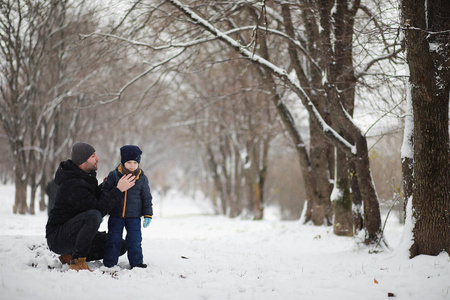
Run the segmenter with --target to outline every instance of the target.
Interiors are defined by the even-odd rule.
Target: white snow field
[[[408,260],[407,249],[408,241],[402,242],[404,228],[392,215],[388,220],[385,235],[393,249],[370,255],[369,248],[360,244],[358,238],[339,237],[334,235],[331,227],[317,227],[303,224],[298,221],[279,221],[274,214],[269,214],[266,220],[254,221],[214,216],[207,202],[171,192],[163,197],[155,195],[154,205],[155,215],[152,224],[143,231],[144,262],[150,266],[146,269],[130,269],[126,255],[120,258],[119,265],[111,269],[105,268],[100,261],[87,263],[95,272],[82,271],[78,273],[61,264],[57,255],[47,249],[45,237],[46,212],[39,212],[35,215],[13,215],[12,208],[14,197],[13,185],[0,185],[0,300],[105,299],[111,300],[137,299],[271,299],[332,299],[336,300],[369,299],[427,300],[450,299],[450,258],[446,252],[438,256],[420,256]],[[102,225],[102,230],[106,230],[106,218]]]

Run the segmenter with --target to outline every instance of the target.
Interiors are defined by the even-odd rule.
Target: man
[[[48,217],[54,205],[56,195],[57,187],[58,187],[53,178],[46,186],[45,191],[48,197],[48,204],[47,209]]]
[[[54,206],[50,213],[46,228],[46,238],[50,250],[60,255],[61,262],[70,264],[70,269],[77,270],[90,270],[85,261],[103,259],[106,242],[106,233],[98,231],[103,217],[123,199],[124,193],[135,184],[135,177],[130,174],[121,178],[115,187],[107,193],[102,193],[96,177],[96,173],[99,158],[91,144],[78,142],[73,145],[71,152],[71,158],[61,163],[55,175],[55,180],[58,187]],[[121,255],[127,251],[123,248]]]

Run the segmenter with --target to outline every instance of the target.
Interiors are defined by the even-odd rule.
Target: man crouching
[[[54,206],[50,213],[46,228],[46,238],[50,250],[62,256],[58,257],[62,263],[70,264],[69,269],[78,270],[90,270],[85,261],[103,259],[107,237],[105,232],[98,232],[103,217],[114,207],[118,204],[123,197],[125,192],[135,184],[135,177],[130,174],[121,178],[115,187],[107,193],[102,193],[96,177],[99,158],[96,153],[94,147],[87,143],[78,142],[73,145],[71,152],[71,158],[61,163],[55,175],[55,181],[58,186]],[[121,255],[127,251],[124,245]]]

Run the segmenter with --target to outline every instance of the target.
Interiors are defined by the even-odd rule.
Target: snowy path
[[[390,292],[398,299],[450,299],[450,259],[446,253],[436,257],[421,256],[411,260],[397,252],[391,253],[367,254],[367,248],[357,245],[354,239],[334,236],[329,227],[317,227],[302,225],[298,222],[263,221],[259,222],[236,220],[215,216],[188,214],[176,214],[154,219],[149,228],[143,230],[144,262],[149,263],[149,268],[129,270],[127,258],[122,256],[118,267],[107,269],[99,262],[89,263],[94,273],[67,271],[68,266],[62,266],[55,255],[46,248],[44,233],[46,214],[41,212],[36,216],[24,216],[12,215],[8,208],[0,207],[0,300],[36,299],[236,299],[387,299]],[[393,241],[398,242],[402,228],[394,223],[387,232]]]

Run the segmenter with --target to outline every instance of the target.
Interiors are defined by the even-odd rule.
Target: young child
[[[106,245],[106,252],[103,261],[105,266],[112,267],[117,264],[121,248],[122,234],[125,226],[127,232],[125,240],[127,249],[128,259],[132,269],[133,267],[145,268],[148,266],[143,263],[143,257],[141,244],[142,240],[141,227],[141,217],[144,217],[143,227],[147,228],[151,222],[153,213],[152,206],[152,196],[150,190],[148,179],[144,173],[139,167],[142,151],[138,146],[132,145],[126,145],[120,148],[121,158],[121,164],[114,170],[110,172],[104,184],[103,190],[107,192],[117,185],[118,180],[123,176],[132,173],[135,177],[135,185],[127,191],[119,205],[112,209],[109,214],[108,229],[108,237]]]

